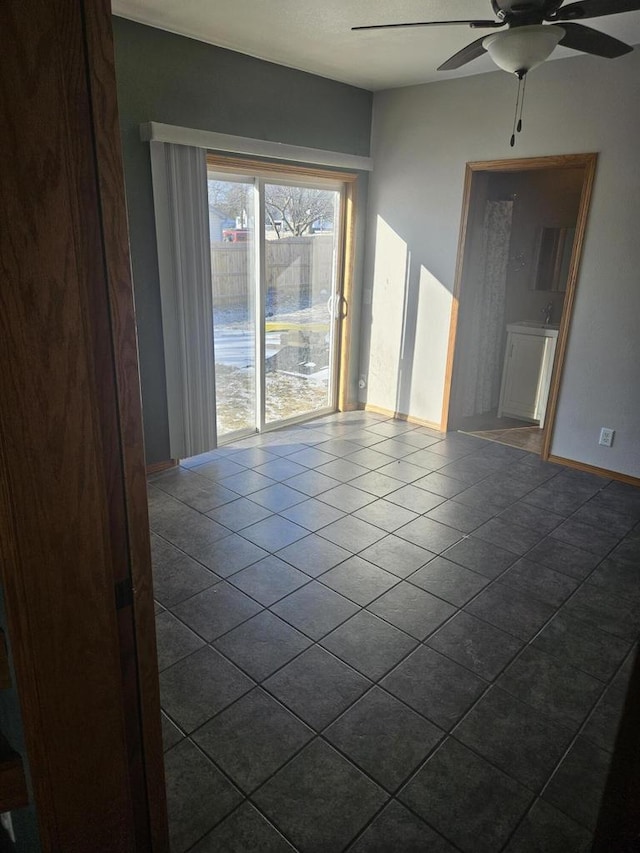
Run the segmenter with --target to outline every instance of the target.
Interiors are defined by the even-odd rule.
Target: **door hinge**
[[[133,590],[131,580],[131,578],[127,578],[114,584],[116,610],[120,610],[131,605],[133,602]]]

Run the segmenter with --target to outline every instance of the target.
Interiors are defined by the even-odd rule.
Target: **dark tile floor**
[[[640,490],[546,463],[523,451],[459,434],[448,435],[355,411],[225,446],[152,479],[149,486],[161,688],[172,845],[173,851],[302,851],[306,853],[393,851],[462,851],[466,853],[588,851],[640,626]]]

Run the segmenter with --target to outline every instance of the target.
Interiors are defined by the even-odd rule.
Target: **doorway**
[[[333,411],[337,403],[341,293],[343,211],[345,199],[345,180],[300,172],[265,172],[262,165],[231,171],[212,156],[208,160],[208,186],[214,328],[214,352],[216,383],[216,416],[219,439],[227,441]]]
[[[588,154],[467,164],[450,341],[449,366],[443,421],[450,428],[548,456],[568,334],[597,155]]]

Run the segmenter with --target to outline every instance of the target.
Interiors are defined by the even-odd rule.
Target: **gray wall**
[[[613,62],[584,56],[547,63],[530,74],[523,131],[514,150],[509,147],[516,82],[503,72],[377,93],[375,97],[372,146],[375,168],[369,188],[370,197],[364,290],[365,298],[361,371],[368,374],[367,400],[373,405],[398,409],[433,423],[441,420],[446,354],[466,161],[599,151],[599,160],[578,285],[552,448],[555,455],[640,477],[640,332],[639,244],[637,226],[640,204],[640,171],[636,162],[640,124],[640,55],[637,51]],[[616,440],[612,449],[597,446],[600,426],[615,428]]]
[[[169,451],[163,347],[153,205],[148,146],[139,140],[139,124],[151,121],[368,156],[372,93],[115,17],[113,21],[119,101],[140,354],[140,362],[147,462],[167,460]],[[362,276],[362,222],[356,260],[356,276]],[[366,175],[359,180],[359,207],[366,203]],[[358,358],[354,353],[352,384],[356,396]],[[354,334],[354,352],[359,337]]]

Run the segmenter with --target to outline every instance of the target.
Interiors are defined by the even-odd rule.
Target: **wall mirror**
[[[534,274],[533,289],[540,291],[566,291],[569,268],[575,236],[575,227],[540,227],[537,242],[536,263],[534,267]]]

